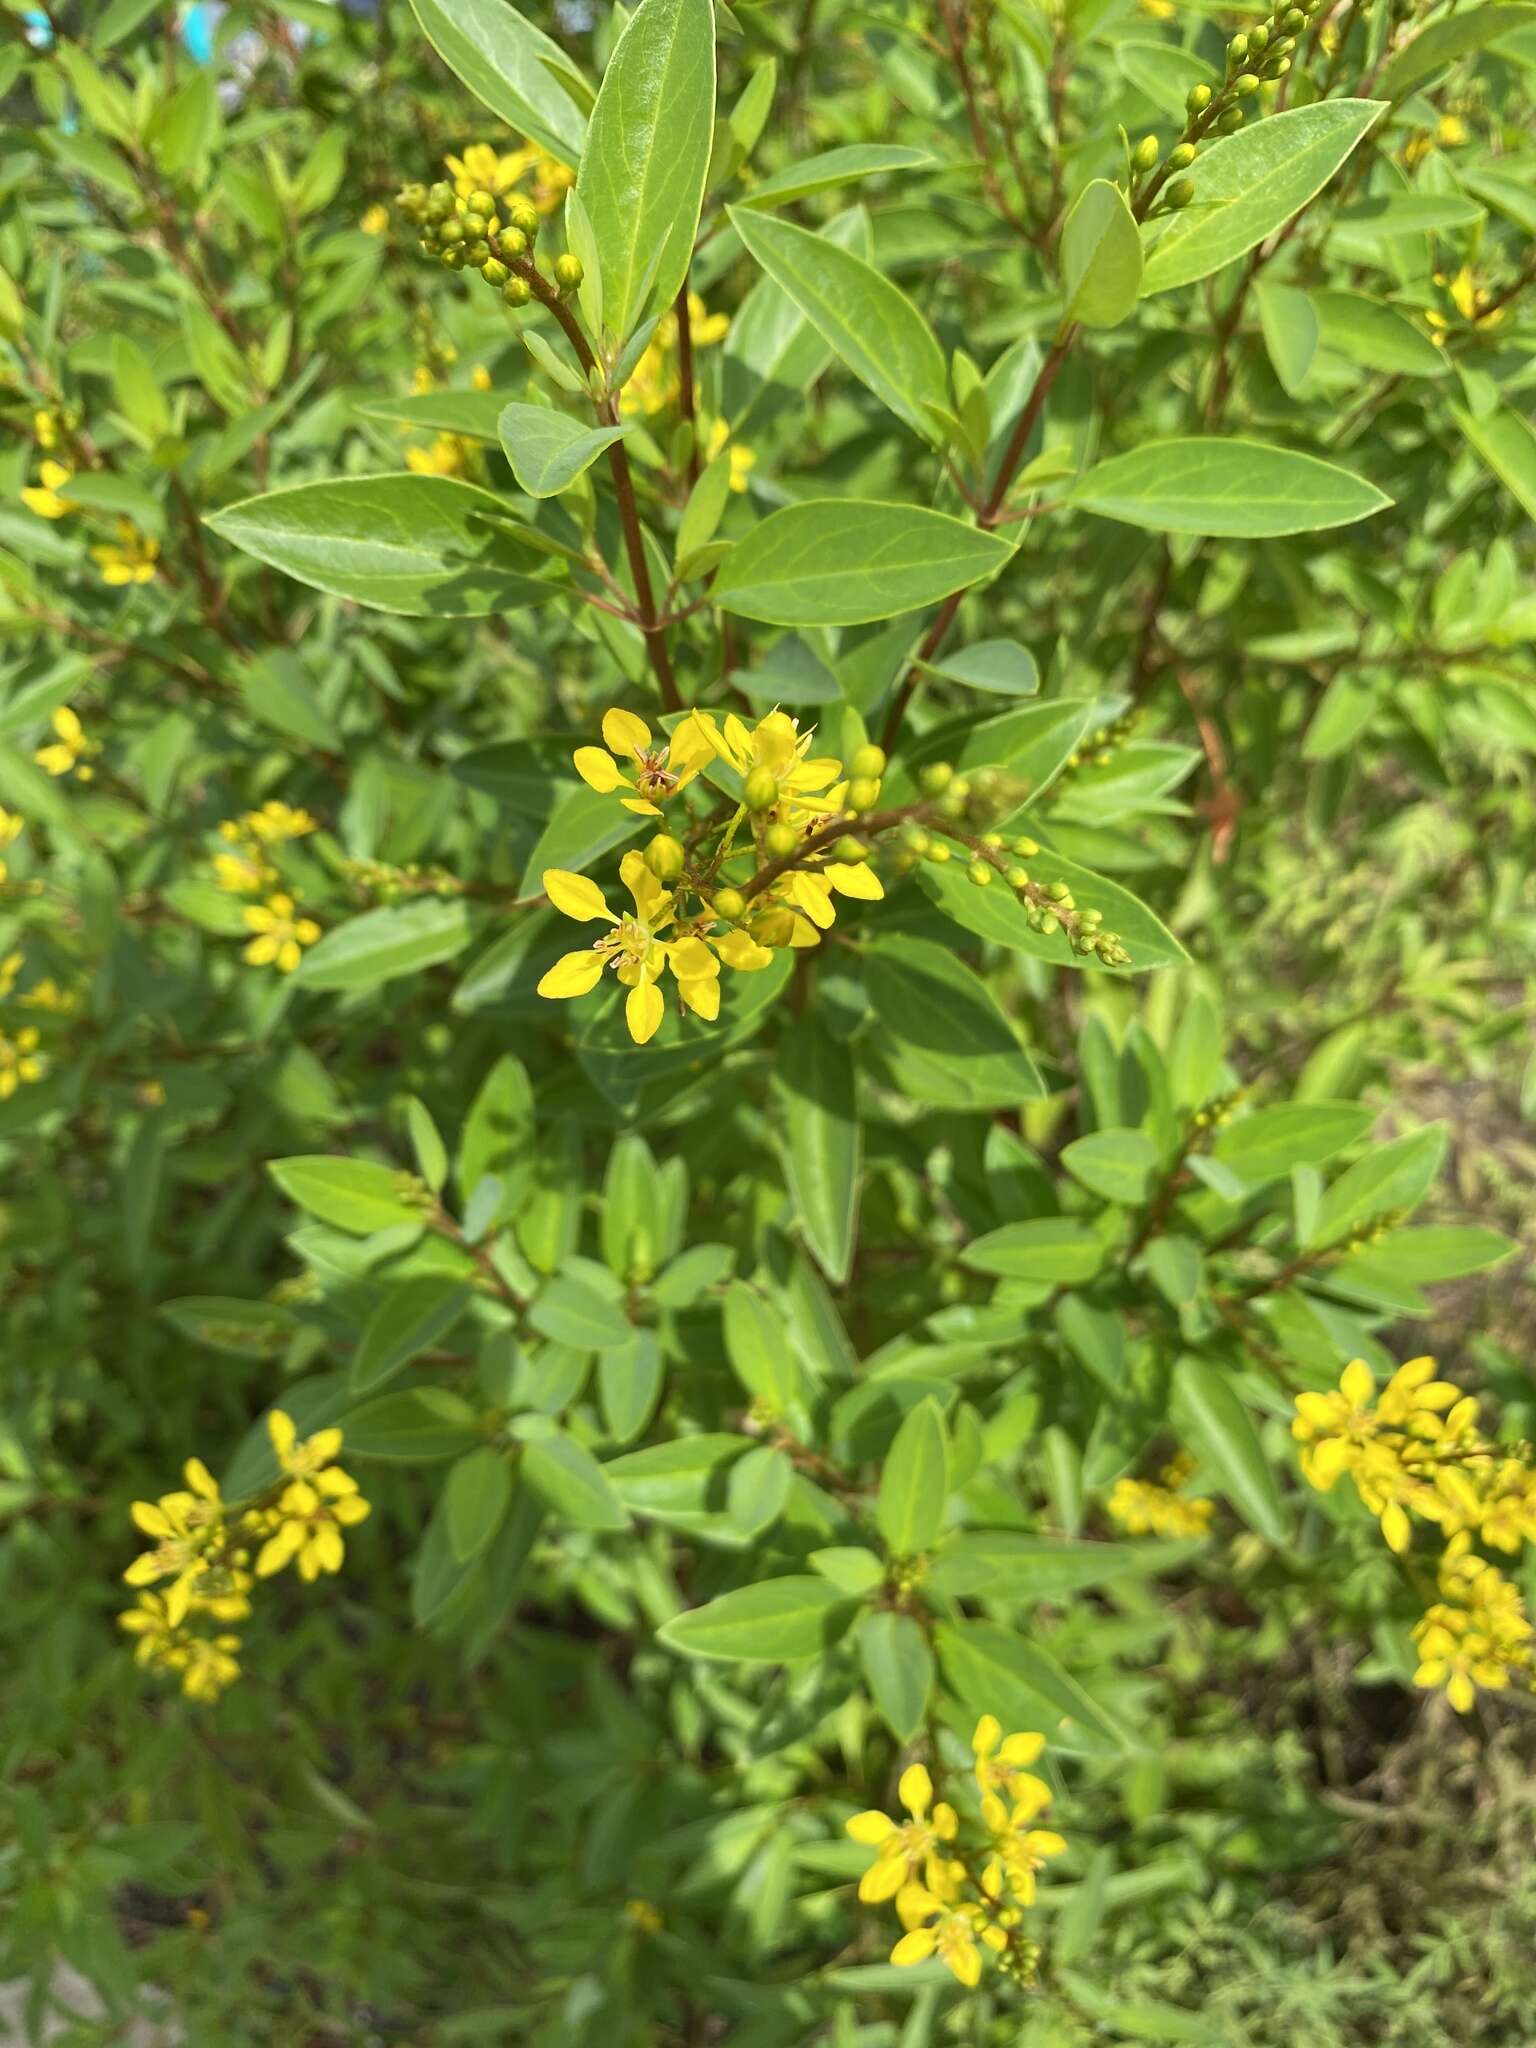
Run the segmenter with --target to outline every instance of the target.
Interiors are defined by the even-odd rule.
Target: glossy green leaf
[[[1065,492],[1066,500],[1095,513],[1155,531],[1260,538],[1346,525],[1378,512],[1393,501],[1366,480],[1317,457],[1240,439],[1210,436],[1150,443],[1092,467]]]
[[[628,1344],[601,1351],[598,1361],[598,1391],[603,1417],[609,1436],[619,1444],[631,1441],[645,1429],[659,1401],[665,1375],[660,1349],[653,1331],[636,1330]]]
[[[942,1669],[952,1691],[974,1713],[996,1714],[1005,1729],[1035,1730],[1045,1734],[1054,1751],[1072,1755],[1107,1756],[1123,1754],[1133,1747],[1129,1734],[1117,1717],[1090,1696],[1043,1648],[1003,1626],[986,1620],[939,1625],[935,1638]]]
[[[416,1198],[412,1176],[393,1168],[365,1160],[324,1155],[307,1155],[269,1162],[268,1171],[283,1193],[305,1210],[338,1229],[360,1235],[424,1221],[428,1204]]]
[[[943,1526],[945,1504],[949,1489],[947,1434],[942,1413],[933,1401],[922,1401],[907,1413],[886,1455],[875,1506],[875,1522],[889,1554],[896,1559],[917,1556],[932,1548]]]
[[[575,481],[604,450],[630,431],[629,426],[585,427],[568,415],[550,407],[516,403],[503,406],[498,419],[498,437],[519,486],[532,498],[554,497]]]
[[[544,1288],[529,1310],[529,1322],[537,1332],[575,1350],[600,1351],[629,1345],[635,1332],[618,1301],[610,1299],[571,1273],[557,1276]]]
[[[631,1518],[602,1466],[585,1447],[563,1431],[524,1442],[521,1463],[528,1484],[554,1513],[582,1528],[611,1532],[628,1530]]]
[[[1389,1214],[1410,1213],[1424,1197],[1438,1172],[1447,1141],[1446,1127],[1438,1122],[1371,1149],[1326,1190],[1306,1242],[1316,1246],[1332,1245],[1359,1226]]]
[[[512,1469],[505,1452],[487,1444],[465,1454],[449,1471],[444,1491],[445,1511],[451,1548],[458,1563],[467,1564],[480,1554],[497,1532],[512,1498]]]
[[[849,625],[889,618],[935,602],[996,572],[1013,556],[1013,545],[951,516],[918,507],[859,500],[825,500],[784,507],[759,523],[736,546],[717,575],[713,594],[723,610],[769,623],[794,626]]]
[[[1236,1119],[1220,1128],[1211,1155],[1255,1187],[1287,1175],[1297,1164],[1319,1165],[1364,1137],[1375,1120],[1376,1111],[1359,1104],[1313,1101],[1277,1104]]]
[[[405,1462],[428,1461],[458,1456],[475,1447],[483,1439],[476,1411],[462,1397],[446,1388],[424,1387],[384,1394],[347,1413],[345,1420],[345,1449],[347,1458],[372,1458]]]
[[[418,22],[445,62],[474,94],[517,133],[532,138],[569,166],[580,161],[586,125],[582,110],[588,91],[564,50],[504,0],[410,0]]]
[[[936,161],[928,152],[903,145],[860,143],[833,148],[761,179],[735,203],[739,209],[765,212],[806,196],[877,174],[930,167]]]
[[[1321,336],[1321,322],[1311,296],[1291,286],[1262,281],[1254,288],[1265,346],[1277,379],[1288,395],[1294,396],[1312,367]]]
[[[1186,1356],[1175,1366],[1172,1395],[1174,1424],[1183,1443],[1211,1470],[1222,1493],[1250,1526],[1272,1543],[1283,1544],[1287,1539],[1286,1520],[1274,1475],[1247,1410],[1227,1370],[1208,1361]]]
[[[847,1597],[822,1577],[797,1575],[764,1580],[726,1593],[665,1623],[656,1633],[663,1644],[686,1655],[711,1660],[763,1663],[777,1663],[817,1655],[830,1648],[842,1634],[850,1607]]]
[[[872,939],[865,950],[866,984],[878,1033],[874,1047],[892,1082],[908,1100],[953,1109],[1011,1108],[1042,1095],[1044,1085],[1034,1063],[985,982],[959,958],[929,939],[891,937]]]
[[[972,1269],[1001,1277],[1075,1285],[1093,1277],[1104,1262],[1105,1247],[1098,1235],[1085,1224],[1069,1218],[1045,1217],[1006,1225],[973,1240],[961,1253],[961,1262]]]
[[[1536,429],[1521,413],[1507,406],[1482,419],[1453,406],[1452,417],[1469,444],[1530,518],[1536,519]]]
[[[1396,308],[1352,291],[1318,290],[1310,295],[1319,319],[1322,345],[1369,369],[1388,375],[1439,377],[1450,373],[1451,365],[1444,351],[1436,347],[1427,332]]]
[[[963,1597],[981,1596],[1023,1604],[1052,1601],[1124,1578],[1169,1570],[1200,1547],[1195,1542],[1101,1542],[1004,1529],[964,1532],[941,1549],[924,1580],[937,1592]]]
[[[1143,274],[1143,253],[1135,220],[1119,187],[1104,179],[1095,179],[1082,190],[1067,216],[1061,232],[1060,258],[1064,321],[1074,321],[1091,328],[1113,328],[1126,319],[1136,304]]]

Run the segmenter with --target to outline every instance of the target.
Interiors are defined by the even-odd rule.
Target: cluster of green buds
[[[1067,756],[1058,779],[1063,781],[1088,766],[1104,767],[1110,765],[1119,749],[1127,743],[1141,720],[1139,711],[1133,706],[1111,722],[1099,727],[1089,735]]]
[[[967,856],[965,872],[973,887],[991,887],[1000,879],[1022,904],[1031,929],[1047,937],[1063,933],[1076,954],[1095,957],[1108,966],[1127,966],[1131,959],[1118,933],[1103,930],[1103,912],[1079,908],[1068,885],[1060,880],[1047,883],[1034,878],[1025,864],[1042,850],[1029,836],[1009,836],[997,829],[966,829],[1018,808],[1020,785],[997,769],[983,768],[968,776],[957,773],[952,763],[937,761],[922,766],[917,782],[928,803],[901,828],[894,864],[906,871],[923,862],[943,866],[961,854]]]
[[[428,895],[450,897],[463,893],[464,883],[445,868],[414,863],[397,866],[370,859],[346,858],[338,864],[344,878],[382,904],[390,904],[412,896]]]
[[[1238,1089],[1215,1096],[1200,1108],[1194,1111],[1190,1119],[1192,1132],[1197,1133],[1224,1127],[1230,1122],[1232,1111],[1241,1099],[1244,1091]]]
[[[397,206],[402,215],[419,225],[421,251],[452,270],[473,269],[512,307],[524,307],[538,292],[543,277],[534,266],[533,253],[541,218],[531,202],[518,194],[499,194],[480,186],[461,196],[447,181],[431,185],[407,184],[398,195]],[[584,277],[581,262],[572,254],[561,254],[550,266],[554,291],[563,296],[576,290]]]
[[[1159,164],[1160,146],[1155,135],[1144,136],[1129,152],[1134,191],[1144,178],[1149,180],[1137,196],[1137,215],[1144,220],[1155,211],[1175,211],[1190,203],[1197,191],[1193,181],[1182,175],[1195,162],[1201,143],[1239,130],[1252,112],[1264,111],[1259,96],[1267,93],[1270,100],[1292,65],[1300,37],[1324,5],[1324,0],[1286,0],[1255,26],[1233,36],[1228,44],[1225,75],[1217,85],[1197,84],[1187,94],[1184,130]]]

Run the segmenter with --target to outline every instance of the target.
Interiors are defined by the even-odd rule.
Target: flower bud
[[[1231,134],[1244,125],[1245,116],[1241,108],[1234,105],[1226,108],[1216,123],[1217,131],[1222,134]]]
[[[572,291],[579,287],[584,277],[584,268],[579,258],[569,252],[556,257],[553,266],[553,273],[556,282],[562,291]]]
[[[865,776],[852,779],[848,785],[845,800],[846,807],[852,812],[861,813],[872,811],[880,800],[881,784],[877,778]]]
[[[784,820],[769,825],[764,833],[763,844],[765,852],[772,858],[780,859],[792,856],[801,844],[801,833],[793,826]]]
[[[967,878],[973,885],[985,887],[992,881],[993,870],[987,862],[978,859],[972,861],[967,868]]]
[[[926,857],[932,864],[945,864],[952,858],[952,850],[948,842],[939,837],[930,841]]]
[[[1292,55],[1297,46],[1295,37],[1288,35],[1279,38],[1270,46],[1268,54],[1271,61]]]
[[[645,847],[644,858],[646,866],[659,881],[669,884],[677,881],[683,873],[686,857],[685,849],[681,842],[669,834],[660,833]]]
[[[466,263],[478,269],[491,259],[491,251],[488,241],[482,238],[478,238],[465,245],[464,254]]]
[[[1247,97],[1258,91],[1260,83],[1259,77],[1250,71],[1239,75],[1234,81],[1233,90],[1239,98]]]
[[[1288,57],[1281,57],[1277,59],[1271,59],[1265,70],[1265,79],[1272,83],[1284,77],[1292,67],[1292,60]]]
[[[1195,197],[1195,186],[1191,180],[1185,178],[1175,180],[1167,187],[1164,195],[1166,203],[1170,208],[1179,209],[1187,205]]]
[[[451,218],[443,221],[438,229],[437,238],[441,246],[445,247],[462,244],[467,240],[463,224]]]
[[[1280,19],[1279,26],[1284,33],[1291,36],[1299,35],[1306,24],[1307,17],[1299,6],[1290,8]]]
[[[513,258],[525,255],[529,247],[527,237],[517,227],[508,226],[501,229],[497,238],[499,249],[504,257]]]
[[[1249,45],[1251,53],[1256,54],[1263,52],[1267,48],[1269,41],[1269,30],[1266,24],[1261,23],[1249,32]]]
[[[445,266],[453,270],[458,270],[464,268],[465,258],[463,246],[454,245],[446,248],[442,251],[440,259]]]
[[[1196,160],[1198,153],[1197,145],[1189,142],[1177,144],[1169,153],[1167,159],[1167,165],[1170,170],[1176,172],[1184,170]]]
[[[919,773],[919,785],[924,794],[937,797],[947,789],[954,775],[953,764],[937,760],[924,766]]]
[[[739,920],[745,913],[747,906],[746,899],[739,889],[727,887],[716,891],[710,902],[710,907],[718,917],[731,922]]]
[[[487,283],[498,288],[504,285],[512,275],[507,266],[493,256],[481,265],[481,274]]]
[[[454,196],[451,186],[444,182],[438,182],[431,187],[426,197],[426,214],[428,219],[438,222],[446,221],[454,210]]]
[[[854,835],[845,834],[834,844],[833,851],[834,858],[840,863],[858,863],[868,858],[868,847]]]
[[[1012,842],[1012,851],[1022,858],[1027,859],[1037,856],[1040,851],[1040,845],[1028,836],[1018,836]]]
[[[766,812],[776,805],[780,796],[780,784],[769,768],[758,766],[750,771],[743,784],[743,800],[748,810],[757,813]]]
[[[465,209],[468,214],[484,219],[496,214],[496,201],[494,195],[487,191],[481,190],[469,195],[465,203]]]
[[[531,239],[536,236],[540,224],[538,212],[531,203],[518,195],[508,199],[506,210],[511,224]]]
[[[1242,64],[1248,56],[1250,44],[1246,33],[1238,33],[1232,37],[1227,46],[1227,56],[1230,64],[1234,66]]]
[[[1131,153],[1132,167],[1139,172],[1146,172],[1153,168],[1158,160],[1159,147],[1156,135],[1145,135],[1135,146]]]
[[[1200,114],[1210,105],[1213,95],[1209,85],[1202,83],[1191,88],[1186,96],[1186,109],[1191,114]]]
[[[513,274],[502,288],[503,301],[510,306],[519,307],[526,305],[531,297],[531,288],[527,281]]]
[[[856,778],[872,777],[878,778],[884,775],[887,765],[886,751],[871,742],[856,750],[848,764],[850,775]]]
[[[904,826],[901,837],[901,844],[914,855],[920,857],[928,853],[932,844],[931,835],[923,828],[914,823]]]
[[[1022,891],[1028,887],[1030,878],[1026,869],[1021,866],[1014,865],[1009,867],[1005,872],[1004,878],[1009,887],[1017,891]]]

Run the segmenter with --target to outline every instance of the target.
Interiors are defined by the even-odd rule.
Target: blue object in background
[[[53,31],[47,16],[38,10],[33,9],[25,11],[23,18],[28,42],[35,48],[48,49],[53,45]]]
[[[228,10],[221,0],[200,0],[187,10],[181,25],[181,35],[184,46],[195,62],[206,65],[213,63],[215,38],[218,22]]]

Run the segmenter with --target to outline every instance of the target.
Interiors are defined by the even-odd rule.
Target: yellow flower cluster
[[[51,724],[56,740],[35,751],[34,761],[50,775],[56,777],[73,776],[84,783],[94,778],[92,759],[101,752],[101,743],[88,737],[77,714],[67,706],[59,706],[52,713]]]
[[[462,436],[445,432],[437,435],[429,445],[409,447],[404,453],[407,468],[416,474],[452,477],[462,477],[477,466],[475,444]]]
[[[621,414],[630,417],[659,414],[678,402],[681,386],[678,318],[671,309],[661,316],[620,397]],[[710,312],[698,294],[689,292],[688,299],[690,345],[693,350],[709,347],[723,340],[730,328],[729,315]]]
[[[1479,286],[1471,266],[1463,265],[1453,278],[1437,272],[1433,280],[1461,322],[1475,329],[1487,330],[1500,324],[1505,316],[1505,307],[1493,304],[1493,294]],[[1425,316],[1431,330],[1431,339],[1438,346],[1444,346],[1453,325],[1451,315],[1444,310],[1429,309]]]
[[[1110,1515],[1132,1535],[1152,1534],[1172,1538],[1193,1538],[1207,1535],[1215,1504],[1207,1498],[1182,1495],[1180,1491],[1194,1469],[1194,1460],[1182,1452],[1159,1472],[1157,1483],[1123,1477],[1116,1482],[1107,1504]]]
[[[526,185],[525,195],[542,217],[552,214],[563,202],[565,192],[575,181],[575,172],[536,143],[529,142],[512,152],[499,153],[490,143],[469,144],[461,156],[445,155],[444,163],[452,178],[456,195],[466,200],[479,190],[499,196]]]
[[[1032,1825],[1052,1799],[1049,1787],[1028,1770],[1044,1749],[1044,1736],[1027,1731],[1004,1735],[996,1716],[982,1715],[972,1739],[976,1824],[965,1824],[953,1804],[935,1800],[932,1778],[923,1764],[909,1766],[898,1783],[898,1798],[909,1818],[900,1823],[876,1808],[856,1814],[845,1825],[851,1838],[876,1852],[859,1883],[859,1898],[867,1903],[893,1902],[904,1932],[890,1953],[893,1964],[907,1967],[937,1956],[967,1988],[977,1985],[987,1953],[1005,1973],[1029,1982],[1038,1952],[1018,1934],[1023,1909],[1035,1903],[1037,1875],[1049,1859],[1064,1852],[1067,1844],[1058,1833]]]
[[[309,812],[274,799],[236,819],[222,821],[218,831],[231,850],[214,855],[213,865],[218,887],[233,895],[265,894],[265,901],[245,907],[244,922],[253,935],[242,954],[250,965],[276,967],[279,972],[291,972],[298,966],[303,950],[321,937],[321,925],[298,910],[298,889],[278,886],[281,878],[272,858],[273,848],[316,831],[318,823]]]
[[[1397,1555],[1409,1551],[1415,1519],[1433,1526],[1444,1543],[1438,1579],[1441,1596],[1413,1631],[1421,1656],[1416,1684],[1444,1688],[1457,1711],[1469,1711],[1476,1687],[1500,1688],[1531,1669],[1531,1627],[1518,1591],[1492,1562],[1475,1554],[1476,1542],[1511,1555],[1536,1538],[1536,1469],[1529,1446],[1496,1446],[1479,1428],[1479,1402],[1449,1382],[1434,1379],[1434,1359],[1419,1356],[1398,1368],[1378,1395],[1374,1375],[1363,1360],[1350,1361],[1335,1392],[1306,1392],[1297,1397],[1293,1434],[1303,1446],[1300,1463],[1309,1484],[1326,1493],[1347,1473],[1364,1505],[1379,1519],[1385,1541]]]
[[[0,808],[0,856],[19,838],[25,826],[25,820],[19,815]],[[9,875],[8,866],[4,858],[0,857],[0,884],[6,881]]]
[[[325,1429],[300,1442],[292,1418],[276,1409],[268,1417],[269,1433],[280,1470],[279,1480],[247,1504],[228,1504],[201,1459],[186,1461],[183,1488],[132,1506],[133,1523],[151,1542],[122,1575],[138,1592],[137,1604],[118,1616],[123,1629],[137,1638],[135,1657],[145,1668],[175,1674],[188,1698],[211,1703],[239,1674],[240,1639],[225,1626],[248,1618],[254,1580],[275,1575],[293,1562],[304,1581],[339,1571],[344,1560],[344,1529],[360,1523],[370,1511],[353,1478],[333,1463],[344,1441],[340,1429]]]
[[[92,545],[90,552],[109,587],[148,583],[157,575],[159,543],[142,532],[129,517],[120,516],[115,523],[116,541]],[[39,464],[39,483],[22,488],[20,495],[25,507],[38,516],[55,522],[80,510],[78,502],[65,494],[74,472],[70,465],[49,456]],[[57,435],[43,446],[56,445]]]
[[[541,979],[538,993],[558,1000],[587,994],[610,964],[631,992],[625,1011],[634,1042],[645,1043],[661,1024],[665,1006],[657,983],[670,968],[685,1006],[708,1020],[718,1016],[720,964],[740,972],[766,968],[775,950],[813,946],[835,919],[834,894],[873,901],[884,896],[882,884],[867,860],[841,857],[839,845],[808,847],[805,865],[786,865],[756,886],[745,874],[746,894],[723,876],[747,820],[757,865],[793,861],[805,841],[843,813],[849,787],[840,760],[808,758],[813,733],[801,733],[794,718],[776,709],[750,730],[731,714],[720,729],[708,712],[693,711],[660,743],[640,717],[615,708],[601,721],[605,747],[577,748],[573,763],[588,786],[641,815],[658,817],[715,759],[727,763],[742,779],[743,796],[712,850],[691,860],[682,842],[664,834],[644,853],[628,852],[619,871],[636,905],[632,913],[615,914],[591,879],[563,870],[545,870],[542,885],[554,908],[579,921],[605,920],[612,928],[589,949],[564,955]]]

